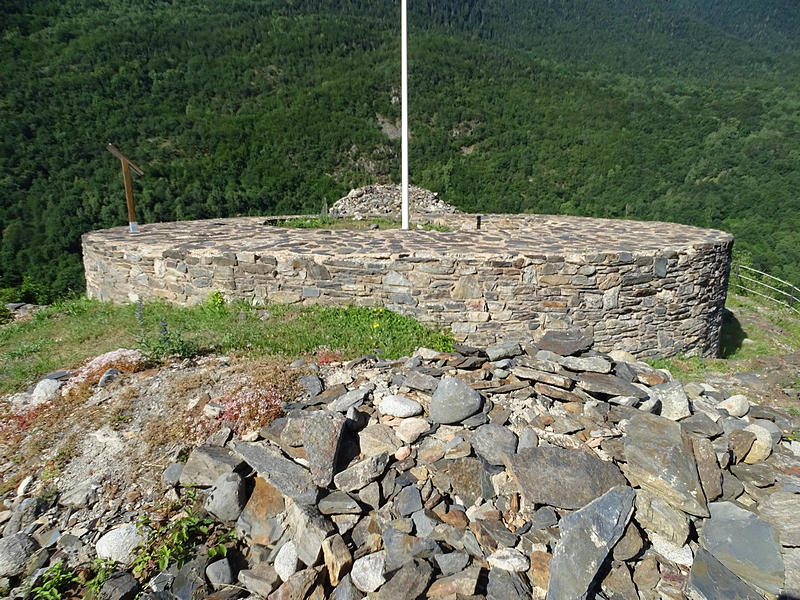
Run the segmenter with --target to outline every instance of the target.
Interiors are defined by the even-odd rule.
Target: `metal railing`
[[[800,310],[800,290],[790,283],[762,271],[734,262],[731,267],[729,286],[743,291],[748,294],[752,294],[782,305],[799,314]]]

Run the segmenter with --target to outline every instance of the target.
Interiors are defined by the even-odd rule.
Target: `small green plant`
[[[133,565],[133,573],[137,578],[144,579],[157,569],[164,570],[173,562],[181,567],[190,556],[193,547],[199,543],[204,543],[211,539],[214,522],[210,517],[203,515],[196,498],[196,492],[192,486],[185,486],[181,509],[181,516],[160,526],[155,526],[148,516],[144,515],[138,522],[140,528],[150,530],[147,539],[138,549]],[[218,537],[215,542],[209,545],[209,557],[213,551],[215,556],[223,556],[227,551],[227,545],[223,551],[219,546],[228,542],[220,542]]]
[[[51,566],[44,574],[41,584],[31,589],[31,593],[34,600],[61,600],[65,592],[80,582],[79,578],[60,561]]]
[[[799,407],[792,406],[788,408],[788,412],[793,416],[800,416],[800,409],[797,408]]]
[[[114,570],[115,563],[112,560],[99,558],[94,560],[89,570],[93,575],[90,579],[86,580],[84,584],[89,592],[88,597],[99,597],[100,591]]]
[[[12,320],[13,316],[12,312],[4,304],[0,304],[0,325],[10,322]]]
[[[219,291],[213,291],[203,304],[203,308],[208,312],[212,314],[219,314],[224,313],[227,307],[227,303],[223,294]]]
[[[166,317],[162,317],[159,322],[159,331],[158,336],[154,338],[142,334],[140,341],[140,348],[150,361],[156,362],[160,362],[169,357],[174,356],[181,358],[190,358],[195,356],[199,353],[199,349],[196,343],[183,337],[180,332],[171,330]]]

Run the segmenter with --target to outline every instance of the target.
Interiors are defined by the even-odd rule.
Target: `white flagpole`
[[[408,197],[409,189],[408,137],[408,85],[407,62],[407,17],[406,0],[401,0],[401,99],[402,121],[402,140],[401,144],[402,148],[402,188],[401,192],[402,196],[402,229],[406,230],[409,229],[409,201]]]

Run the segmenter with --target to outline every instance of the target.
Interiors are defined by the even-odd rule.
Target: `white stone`
[[[275,557],[274,564],[274,568],[282,581],[286,581],[290,576],[297,572],[298,562],[298,558],[294,543],[290,541],[282,546]]]
[[[406,418],[416,416],[423,412],[422,406],[417,402],[407,397],[400,395],[387,395],[379,402],[378,409],[382,414],[402,418]]]
[[[692,567],[694,557],[690,545],[679,546],[662,536],[648,530],[648,536],[651,542],[654,551],[665,558],[677,564]]]
[[[415,356],[418,356],[425,360],[433,360],[442,353],[438,351],[433,349],[423,347],[419,347],[415,352]]]
[[[517,550],[510,548],[501,548],[492,553],[488,558],[488,562],[492,568],[499,568],[507,571],[522,572],[527,571],[530,566],[529,559]]]
[[[635,363],[636,359],[631,353],[623,350],[613,350],[607,354],[615,361],[620,362],[624,362]]]
[[[749,412],[750,404],[746,397],[741,394],[730,396],[730,397],[717,403],[715,407],[725,409],[731,416],[738,417],[743,417]]]
[[[744,431],[749,431],[756,435],[756,439],[753,444],[750,450],[744,459],[745,464],[754,464],[766,460],[772,452],[773,440],[771,432],[763,426],[756,424],[752,424],[745,427]]]
[[[127,524],[116,528],[103,535],[97,542],[95,547],[98,557],[102,559],[108,559],[126,566],[130,564],[134,559],[136,547],[145,541],[146,535],[142,532],[133,524]]]
[[[403,420],[396,430],[397,437],[402,441],[409,444],[413,443],[424,433],[430,429],[430,424],[425,418],[408,418]]]
[[[331,373],[327,375],[325,379],[326,387],[329,388],[339,384],[343,384],[346,385],[351,383],[353,379],[351,375],[344,370],[336,370]]]
[[[364,556],[356,560],[353,564],[350,575],[352,581],[356,588],[365,593],[374,592],[385,583],[384,571],[385,565],[385,551],[380,551],[375,553]]]
[[[61,381],[53,379],[42,379],[36,386],[31,396],[31,402],[28,407],[33,408],[45,403],[54,401],[58,396],[59,391],[63,384]]]

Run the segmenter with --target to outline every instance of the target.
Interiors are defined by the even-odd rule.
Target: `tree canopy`
[[[233,0],[222,3],[209,0],[6,0],[0,7],[0,287],[34,286],[42,300],[83,288],[79,235],[89,230],[127,223],[119,162],[103,148],[111,140],[146,171],[133,181],[140,222],[255,214],[314,213],[358,185],[399,179],[399,140],[386,136],[379,123],[399,121],[399,4],[383,0]],[[466,211],[558,213],[680,222],[729,230],[753,265],[800,284],[800,9],[794,0],[608,0],[416,0],[409,3],[411,179]]]

